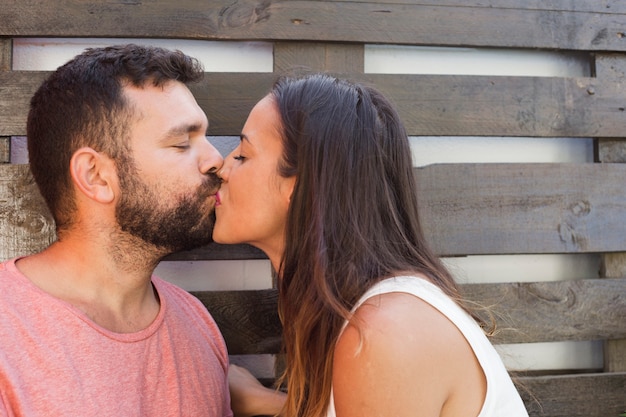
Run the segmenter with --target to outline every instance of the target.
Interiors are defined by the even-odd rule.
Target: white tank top
[[[470,345],[481,366],[487,380],[487,391],[482,408],[477,417],[529,417],[525,407],[499,355],[482,330],[472,317],[438,287],[422,278],[411,276],[401,276],[383,280],[366,292],[353,308],[353,313],[364,302],[373,296],[393,292],[399,292],[411,294],[430,304],[450,320],[462,333]],[[332,387],[327,417],[336,417]]]

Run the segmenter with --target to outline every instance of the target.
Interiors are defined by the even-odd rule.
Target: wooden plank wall
[[[238,135],[249,110],[266,92],[277,74],[297,65],[328,71],[375,84],[395,101],[411,136],[506,136],[595,138],[596,163],[572,164],[443,164],[416,169],[426,233],[440,255],[602,253],[602,272],[583,280],[543,283],[469,284],[463,287],[469,298],[485,305],[498,305],[500,331],[493,342],[504,343],[574,340],[605,340],[605,367],[592,373],[520,376],[520,389],[532,416],[617,416],[626,410],[626,177],[626,82],[626,3],[619,0],[498,0],[390,0],[368,1],[179,0],[127,1],[112,2],[65,0],[47,2],[0,0],[0,164],[0,236],[0,259],[40,250],[54,238],[53,228],[25,166],[9,165],[9,136],[24,135],[29,98],[47,73],[10,70],[13,37],[121,37],[267,41],[273,43],[274,73],[211,73],[192,91],[211,120],[211,135]],[[556,50],[579,54],[590,63],[590,77],[566,77],[364,74],[364,47],[371,43],[426,46]],[[277,353],[280,347],[280,324],[276,315],[276,290],[196,293],[218,320],[232,354]],[[173,260],[264,258],[261,252],[246,246],[211,246],[169,257]]]

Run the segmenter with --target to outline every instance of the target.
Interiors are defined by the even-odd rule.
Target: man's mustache
[[[222,181],[215,173],[207,174],[199,188],[199,192],[203,198],[208,197],[214,194],[219,190]]]

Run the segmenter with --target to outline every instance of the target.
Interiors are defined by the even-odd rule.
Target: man
[[[228,358],[224,341],[211,316],[196,298],[151,274],[161,259],[167,254],[209,243],[212,231],[214,198],[220,182],[214,174],[224,161],[215,148],[206,140],[207,118],[185,84],[198,81],[204,72],[199,62],[179,52],[128,45],[88,50],[53,72],[32,98],[27,127],[29,159],[33,176],[56,222],[58,240],[38,254],[7,261],[0,266],[0,416],[232,416],[227,378]]]

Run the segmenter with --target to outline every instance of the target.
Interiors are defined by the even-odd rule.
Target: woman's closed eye
[[[247,158],[246,157],[240,154],[238,155],[234,155],[233,158],[234,159],[238,161],[243,161]]]

